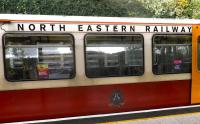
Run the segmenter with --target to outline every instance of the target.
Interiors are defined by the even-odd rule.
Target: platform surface
[[[103,124],[200,124],[200,112],[196,112],[198,113],[190,113],[186,114],[174,115],[167,116],[157,117],[150,118],[138,119],[129,120],[125,120],[113,122],[100,123]]]

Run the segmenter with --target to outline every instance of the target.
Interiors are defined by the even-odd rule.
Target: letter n
[[[17,24],[18,30],[19,31],[24,31],[24,24]]]

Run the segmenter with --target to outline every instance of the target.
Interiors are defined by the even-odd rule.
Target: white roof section
[[[134,23],[139,24],[143,23],[148,24],[148,23],[153,24],[166,24],[164,23],[171,24],[189,24],[187,25],[194,24],[200,24],[200,20],[198,19],[175,19],[157,18],[140,18],[122,17],[101,17],[83,16],[66,16],[48,15],[33,15],[15,14],[0,14],[0,20],[20,21],[24,20],[25,21],[46,21],[46,22],[50,21],[65,22],[63,21],[69,22],[67,21],[74,22],[72,21],[79,22],[89,22],[106,23],[110,23],[108,22],[117,23]]]

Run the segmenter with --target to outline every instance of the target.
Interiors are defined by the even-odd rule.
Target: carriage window
[[[40,80],[60,79],[64,79],[73,78],[74,74],[74,66],[73,37],[70,35],[54,35],[24,34],[6,34],[4,37],[5,69],[5,73],[7,80],[11,81]]]
[[[154,35],[153,40],[153,70],[154,74],[166,74],[183,73],[187,73],[191,72],[191,56],[192,58],[191,44],[192,38],[191,40],[191,35]]]
[[[85,43],[86,47],[85,49],[86,51],[86,75],[89,77],[102,77],[129,76],[137,76],[142,75],[144,71],[144,67],[143,62],[144,64],[143,55],[143,37],[140,35],[87,35]]]

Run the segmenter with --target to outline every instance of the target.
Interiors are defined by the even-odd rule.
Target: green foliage
[[[198,0],[194,0],[191,5],[191,9],[193,10],[192,18],[196,18],[200,19],[200,1]]]
[[[137,0],[139,1],[144,5],[146,9],[150,11],[152,14],[153,12],[152,17],[161,18],[200,18],[200,0]]]
[[[153,15],[153,14],[150,10],[149,12],[149,8],[146,7],[144,3],[145,2],[143,2],[140,0],[123,0],[124,4],[123,2],[124,7],[125,5],[127,9],[128,16],[132,17],[136,16],[134,17],[152,17]]]
[[[135,17],[146,17],[169,18],[200,18],[200,0],[0,0],[0,13],[11,13],[34,14],[57,15],[69,15],[90,16],[102,16]]]
[[[71,15],[90,16],[128,16],[125,8],[116,0],[68,0],[0,0],[0,5],[1,7],[0,12],[3,13],[14,13],[33,14],[38,14],[57,15]]]
[[[138,1],[142,1],[142,2],[147,8],[148,9],[149,9],[153,14],[154,12],[153,17],[166,18],[190,18],[192,17],[192,13],[193,9],[190,7],[192,7],[190,1],[191,0],[146,0],[144,1],[140,0]]]

